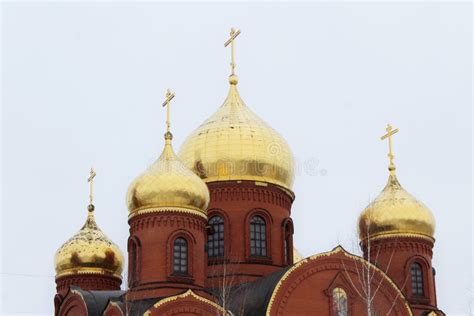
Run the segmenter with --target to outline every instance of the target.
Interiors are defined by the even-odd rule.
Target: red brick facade
[[[410,308],[397,287],[385,274],[374,266],[367,266],[365,261],[358,257],[349,254],[339,247],[331,252],[312,256],[299,263],[285,274],[272,295],[272,300],[267,310],[268,315],[336,315],[333,309],[332,294],[335,289],[343,289],[347,295],[347,315],[368,315],[367,308],[367,298],[371,299],[373,312],[377,315],[411,315]],[[366,294],[369,287],[360,277],[365,271],[369,271],[370,277],[370,285],[373,290],[373,294]]]
[[[55,301],[55,315],[79,316],[88,315],[87,308],[86,304],[82,297],[77,293],[73,291],[68,290],[64,298],[60,297],[56,294]]]
[[[229,181],[225,182],[208,183],[211,199],[208,211],[208,218],[218,215],[222,216],[224,220],[225,241],[224,256],[210,259],[207,271],[207,286],[212,287],[222,281],[223,274],[234,283],[241,283],[255,280],[276,271],[293,263],[293,245],[292,241],[293,227],[291,217],[291,207],[294,197],[292,193],[277,186],[269,184],[255,185],[255,182],[247,181]],[[253,216],[258,216],[264,219],[267,231],[266,246],[268,255],[262,256],[252,255],[250,247],[250,221]],[[289,259],[285,259],[285,233],[289,227],[289,233],[286,253]]]
[[[120,290],[122,280],[118,277],[100,274],[70,274],[72,275],[67,275],[56,278],[56,289],[57,293],[64,296],[69,290],[70,286],[76,286],[82,289],[87,290]]]
[[[207,221],[202,215],[173,211],[160,211],[134,216],[129,220],[130,228],[130,235],[128,244],[129,264],[128,282],[130,290],[127,294],[127,299],[132,301],[167,296],[175,295],[189,289],[203,294],[205,283],[205,274],[207,262],[206,257],[202,256],[206,243],[206,229]],[[182,274],[174,273],[173,268],[174,243],[177,238],[184,238],[188,245],[187,272]]]
[[[368,243],[363,241],[362,246],[364,253],[364,257],[369,259],[382,270],[396,283],[412,306],[414,315],[421,315],[428,309],[435,309],[437,305],[436,298],[436,292],[434,271],[432,266],[433,242],[430,238],[410,236],[404,237],[389,237],[372,240],[370,243],[370,258],[368,258]],[[412,286],[412,272],[411,270],[414,265],[420,265],[422,276],[422,293],[414,293]]]
[[[348,253],[340,246],[329,252],[315,255],[293,264],[293,224],[291,218],[291,206],[294,198],[293,193],[275,185],[243,181],[208,183],[211,195],[207,218],[196,212],[165,210],[136,215],[129,219],[130,235],[127,246],[129,267],[127,281],[129,290],[117,293],[109,291],[119,289],[121,283],[116,278],[99,275],[79,275],[57,278],[58,294],[55,299],[57,315],[148,315],[224,315],[228,309],[236,315],[368,315],[368,305],[375,315],[420,316],[435,310],[436,315],[445,315],[436,308],[436,295],[433,271],[431,264],[433,241],[425,238],[412,237],[376,239],[370,242],[370,263],[363,258]],[[210,236],[216,232],[207,221],[215,216],[220,216],[223,222],[223,255],[208,258]],[[175,240],[182,237],[187,243],[186,274],[174,273]],[[411,266],[414,262],[421,266],[423,295],[413,295]],[[265,255],[253,253],[252,244],[258,234],[260,247],[265,244]],[[258,230],[250,231],[253,216],[259,217]],[[362,242],[365,258],[369,258],[367,244]],[[71,285],[82,288],[70,290]],[[228,292],[224,302],[223,290]]]
[[[121,306],[114,302],[109,302],[107,305],[107,306],[103,313],[104,316],[124,316],[126,315],[124,310],[122,310]]]

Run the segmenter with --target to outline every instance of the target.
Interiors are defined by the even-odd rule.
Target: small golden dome
[[[158,159],[141,175],[133,181],[128,190],[127,199],[128,208],[131,215],[143,210],[150,210],[164,208],[175,208],[193,210],[206,214],[207,207],[209,202],[209,191],[205,183],[182,163],[174,152],[171,144],[172,136],[168,131],[165,135],[165,145],[162,153]]]
[[[58,249],[55,255],[55,263],[56,277],[72,274],[84,274],[88,273],[110,275],[120,278],[123,268],[123,256],[119,248],[98,228],[93,215],[94,209],[94,205],[89,205],[89,213],[86,221],[82,228],[72,237]]]
[[[287,142],[274,130],[248,108],[240,97],[236,86],[238,81],[237,76],[231,75],[229,79],[230,89],[227,97],[222,106],[187,138],[180,150],[179,156],[185,165],[207,182],[234,180],[247,180],[271,183],[281,186],[287,189],[291,189],[294,177],[294,160]]]
[[[393,168],[389,177],[387,185],[378,196],[361,214],[359,218],[359,236],[361,240],[365,240],[369,238],[374,239],[385,237],[410,236],[413,235],[433,239],[435,228],[435,218],[429,209],[422,203],[402,188],[396,177],[395,173]]]

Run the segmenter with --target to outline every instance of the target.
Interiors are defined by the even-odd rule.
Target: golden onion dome
[[[91,203],[88,208],[88,216],[86,221],[82,228],[56,251],[54,262],[55,262],[56,277],[73,274],[98,274],[109,275],[121,278],[124,260],[121,252],[117,245],[112,242],[100,229],[97,225],[94,218],[94,207]]]
[[[411,236],[422,237],[434,241],[435,223],[434,216],[426,206],[405,190],[403,189],[398,180],[395,173],[396,168],[393,162],[394,157],[392,145],[392,136],[399,131],[388,124],[386,130],[387,133],[381,137],[381,140],[388,140],[389,153],[388,151],[389,164],[388,170],[390,171],[388,182],[382,191],[376,198],[361,214],[359,218],[359,236],[362,241],[387,237],[400,237]]]
[[[168,209],[189,210],[195,211],[205,215],[209,201],[209,191],[205,183],[181,162],[174,152],[171,144],[172,134],[168,131],[165,135],[165,145],[163,151],[160,156],[146,171],[133,181],[129,188],[127,196],[127,202],[130,216],[144,212],[152,212],[158,210]]]
[[[208,119],[203,123],[186,139],[179,152],[179,156],[185,165],[207,182],[235,180],[248,180],[275,184],[291,190],[294,178],[294,160],[290,149],[287,143],[274,129],[269,126],[246,106],[239,94],[237,88],[237,76],[231,75],[228,95],[222,106]]]
[[[435,228],[435,219],[430,210],[402,187],[397,179],[393,168],[389,177],[387,185],[376,198],[361,214],[359,218],[359,236],[361,240],[374,239],[389,237],[418,236],[433,239]]]

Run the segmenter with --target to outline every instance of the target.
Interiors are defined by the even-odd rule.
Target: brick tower
[[[206,185],[202,180],[183,165],[175,154],[172,147],[172,135],[169,129],[169,102],[175,95],[169,92],[164,104],[167,108],[168,116],[167,123],[168,129],[165,135],[165,145],[160,157],[141,175],[133,181],[129,188],[127,199],[129,214],[130,237],[128,243],[129,264],[128,281],[130,290],[127,294],[127,300],[131,309],[126,311],[133,314],[134,306],[138,308],[141,303],[148,299],[159,297],[175,295],[189,289],[204,295],[206,258],[201,255],[205,247],[207,218],[206,211],[209,201],[209,192]]]
[[[91,174],[89,178],[90,188],[90,203],[88,207],[88,215],[85,223],[79,231],[58,249],[55,256],[56,284],[57,293],[55,297],[55,306],[57,307],[69,290],[71,286],[77,286],[84,290],[119,290],[122,282],[123,256],[120,250],[100,229],[95,222],[92,190],[93,180],[95,176],[94,170],[91,170]]]
[[[252,281],[276,271],[293,263],[293,225],[291,217],[291,207],[294,200],[294,195],[291,189],[294,176],[294,160],[288,144],[274,129],[269,126],[246,106],[237,89],[238,79],[234,72],[233,47],[235,38],[239,33],[232,29],[231,38],[225,43],[232,46],[232,72],[229,78],[229,92],[222,106],[187,138],[180,150],[179,156],[184,163],[207,183],[211,197],[208,213],[210,232],[207,246],[208,264],[207,275],[209,287]]]
[[[359,219],[359,231],[361,243],[365,258],[372,262],[389,275],[407,298],[415,315],[422,315],[427,310],[437,310],[435,279],[435,274],[432,264],[432,260],[434,241],[435,219],[430,210],[423,204],[405,190],[400,184],[396,176],[392,150],[392,135],[397,132],[389,125],[386,133],[381,139],[389,138],[389,177],[387,185],[371,204],[363,211]]]

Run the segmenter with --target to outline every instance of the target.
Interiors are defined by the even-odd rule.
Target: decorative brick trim
[[[432,250],[433,246],[433,243],[424,238],[408,237],[400,237],[398,238],[379,239],[377,240],[371,241],[371,256],[379,252],[384,251],[408,252],[412,252],[425,255],[431,258],[433,254]],[[367,255],[367,244],[363,242],[361,246],[365,255]]]
[[[72,275],[67,275],[56,278],[56,282],[57,286],[56,289],[58,293],[63,292],[68,290],[70,286],[77,286],[85,290],[120,290],[120,286],[123,281],[118,277],[99,274],[70,274]]]
[[[171,211],[167,212],[151,213],[141,214],[134,217],[129,220],[130,230],[131,234],[141,230],[158,228],[162,226],[172,227],[176,227],[177,229],[184,228],[188,229],[197,230],[204,233],[206,228],[207,222],[203,217],[185,213],[175,213]]]
[[[295,196],[290,196],[287,192],[274,185],[269,184],[265,186],[256,186],[254,182],[246,182],[231,181],[224,183],[220,181],[217,185],[214,183],[208,183],[210,194],[211,202],[234,201],[249,201],[269,203],[278,206],[288,209],[290,209]]]

